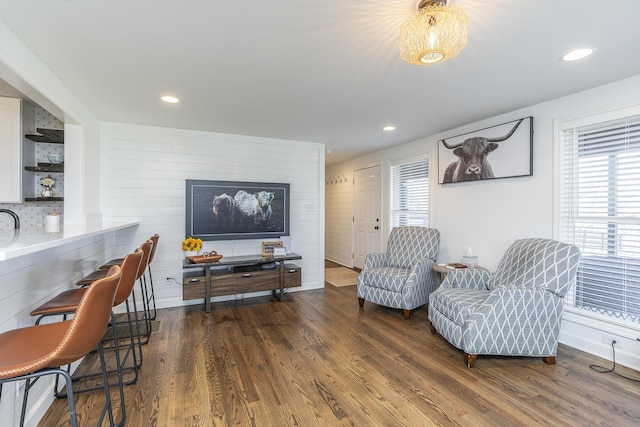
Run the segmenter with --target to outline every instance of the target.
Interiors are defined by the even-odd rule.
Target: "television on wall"
[[[186,235],[205,240],[226,240],[276,238],[289,235],[290,213],[290,185],[285,183],[243,182],[231,181],[186,180]]]

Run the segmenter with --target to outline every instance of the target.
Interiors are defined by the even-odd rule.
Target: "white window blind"
[[[584,310],[609,318],[640,323],[640,115],[600,121],[596,118],[589,123],[583,122],[577,127],[561,127],[562,134],[561,197],[561,227],[564,241],[575,243],[581,250],[582,254],[575,288],[565,299],[566,303],[580,310]]]
[[[390,223],[391,227],[403,226],[423,226],[427,227],[429,224],[429,176],[428,159],[423,158],[421,159],[414,159],[397,162],[390,166]]]

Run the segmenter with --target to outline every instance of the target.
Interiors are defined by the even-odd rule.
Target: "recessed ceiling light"
[[[592,54],[595,50],[596,49],[590,48],[581,48],[573,50],[572,51],[564,55],[561,59],[562,61],[566,61],[567,62],[579,60],[584,58]]]
[[[168,103],[178,103],[179,101],[179,99],[175,97],[166,95],[168,96],[163,96],[162,95],[161,100]]]
[[[396,130],[396,127],[394,126],[387,126],[383,127],[383,130],[387,132],[390,132]]]

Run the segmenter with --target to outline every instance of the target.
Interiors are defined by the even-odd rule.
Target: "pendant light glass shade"
[[[427,65],[445,61],[459,54],[466,47],[467,37],[467,16],[461,8],[453,5],[447,5],[445,1],[423,1],[418,6],[418,11],[404,22],[401,28],[399,48],[401,58],[408,63],[418,65]]]

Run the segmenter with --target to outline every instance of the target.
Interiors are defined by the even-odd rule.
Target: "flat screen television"
[[[290,215],[290,185],[286,183],[274,183],[198,180],[186,180],[186,235],[205,240],[223,240],[277,238],[289,235]]]

